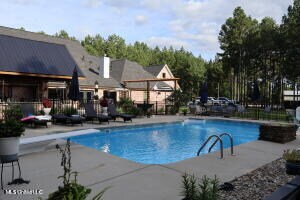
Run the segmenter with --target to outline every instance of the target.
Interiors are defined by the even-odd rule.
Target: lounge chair
[[[85,105],[84,103],[85,113],[85,117],[86,121],[92,121],[93,123],[94,119],[98,119],[99,123],[105,122],[109,123],[109,120],[112,118],[109,116],[104,115],[100,114],[96,114],[98,113],[96,112],[92,103],[86,103]]]
[[[62,114],[53,114],[52,116],[52,120],[53,124],[71,124],[73,127],[73,125],[78,124],[83,125],[83,121],[84,119],[78,115],[66,116],[68,115]]]
[[[133,122],[132,121],[132,118],[135,116],[128,114],[121,114],[117,112],[116,107],[114,104],[109,104],[108,107],[108,112],[110,117],[115,121],[117,117],[118,117],[122,118],[124,122],[129,121]]]
[[[47,124],[47,122],[50,122],[52,117],[46,116],[39,115],[39,116],[34,115],[34,108],[33,104],[29,103],[25,103],[20,105],[21,109],[21,110],[23,117],[21,120],[22,122],[35,128],[35,127],[40,126],[44,126],[48,127]]]

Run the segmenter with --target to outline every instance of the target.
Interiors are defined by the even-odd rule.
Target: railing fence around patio
[[[72,108],[76,110],[77,114],[82,115],[86,114],[85,113],[84,104],[87,103],[93,103],[95,109],[97,113],[101,113],[102,109],[102,107],[99,100],[83,100],[77,101],[52,99],[51,102],[51,114],[60,113],[65,113],[72,112]],[[34,109],[34,113],[31,114],[35,115],[39,115],[44,114],[43,111],[44,106],[42,102],[0,102],[0,120],[4,120],[4,112],[7,107],[10,106],[25,104],[32,104]],[[165,102],[159,102],[155,101],[157,102],[149,102],[149,107],[147,110],[152,112],[153,114],[162,115],[163,115],[169,112],[168,111],[171,105],[166,105]],[[134,106],[142,108],[145,102],[136,102],[135,101]]]
[[[266,110],[259,107],[248,107],[242,112],[236,112],[238,111],[232,112],[231,116],[244,119],[265,120],[269,120],[289,122],[294,122],[295,110],[291,110],[280,108],[273,108],[269,110]],[[102,108],[99,100],[82,100],[75,102],[70,101],[72,100],[63,100],[51,99],[52,106],[51,113],[72,113],[72,108],[75,109],[76,113],[80,115],[85,115],[84,103],[93,103],[95,109],[97,113],[102,113]],[[143,101],[135,101],[133,105],[142,109],[145,109],[153,114],[157,115],[161,115],[170,114],[170,110],[172,105],[166,102],[151,101],[148,105]],[[10,105],[32,104],[34,108],[34,111],[33,115],[39,115],[44,114],[43,111],[44,106],[43,106],[42,102],[0,102],[0,120],[4,120],[4,112],[6,108]],[[210,109],[209,105],[207,109]]]

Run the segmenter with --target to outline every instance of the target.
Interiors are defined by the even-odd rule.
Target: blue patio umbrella
[[[80,96],[79,86],[78,75],[77,68],[75,65],[73,72],[70,88],[69,89],[68,98],[73,101],[78,101]]]
[[[251,96],[252,101],[258,101],[260,98],[260,92],[259,87],[257,81],[254,82],[252,97]]]
[[[200,100],[202,104],[207,103],[208,97],[208,92],[207,83],[204,83],[201,88],[200,91],[200,95],[201,99]]]

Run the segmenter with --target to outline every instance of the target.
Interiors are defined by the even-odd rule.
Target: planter
[[[6,138],[0,138],[0,159],[3,161],[12,159],[16,157],[18,157],[17,156],[19,152],[19,147],[20,137],[8,137]]]
[[[300,175],[300,162],[294,162],[286,161],[286,165],[285,163],[286,169],[286,173],[290,175]]]
[[[108,114],[107,109],[108,111],[108,107],[102,107],[102,114],[107,116]]]
[[[45,114],[45,115],[49,115],[51,111],[51,108],[44,108],[43,110]]]

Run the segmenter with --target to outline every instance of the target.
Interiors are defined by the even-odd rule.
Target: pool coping
[[[226,151],[224,159],[219,159],[219,151],[199,156],[168,164],[142,164],[105,153],[86,147],[80,145],[72,147],[72,153],[75,161],[81,160],[90,159],[96,162],[94,158],[97,156],[100,162],[110,166],[113,164],[113,168],[100,169],[96,168],[88,174],[85,172],[80,172],[80,177],[84,177],[87,182],[83,184],[93,189],[93,193],[102,189],[107,186],[113,186],[105,194],[105,199],[110,200],[118,199],[129,200],[173,199],[179,199],[179,193],[181,178],[182,174],[186,173],[191,174],[200,179],[203,175],[212,176],[216,173],[221,182],[225,181],[229,181],[235,178],[258,168],[276,159],[281,157],[283,149],[290,148],[295,148],[300,145],[300,137],[298,134],[296,141],[291,142],[284,144],[280,144],[258,140],[236,146],[235,150],[236,156],[232,157]],[[22,163],[29,164],[26,170],[35,170],[31,168],[33,162],[45,163],[44,166],[58,168],[56,163],[49,161],[49,156],[57,153],[51,150],[35,154],[29,154],[20,157]],[[47,177],[41,177],[37,174],[33,180],[38,182],[41,188],[48,186],[50,183],[53,184],[50,180],[43,182]],[[100,178],[95,181],[92,178],[92,173],[95,177],[100,174],[108,174],[114,174],[106,178]],[[228,119],[216,118],[195,118],[198,119],[215,119],[228,120]],[[131,163],[134,164],[135,168],[123,166]],[[143,125],[164,124],[162,123],[148,123]],[[79,152],[85,156],[75,156]],[[99,163],[94,163],[95,167],[100,166]],[[51,188],[48,190],[52,191],[56,188]],[[89,170],[89,168],[83,168],[85,165],[81,168]],[[236,121],[242,121],[240,120],[230,119]],[[160,186],[155,187],[156,183]],[[119,170],[125,168],[122,172]],[[56,177],[57,174],[51,174]],[[107,127],[102,128],[107,130]],[[176,120],[179,122],[183,120]]]

